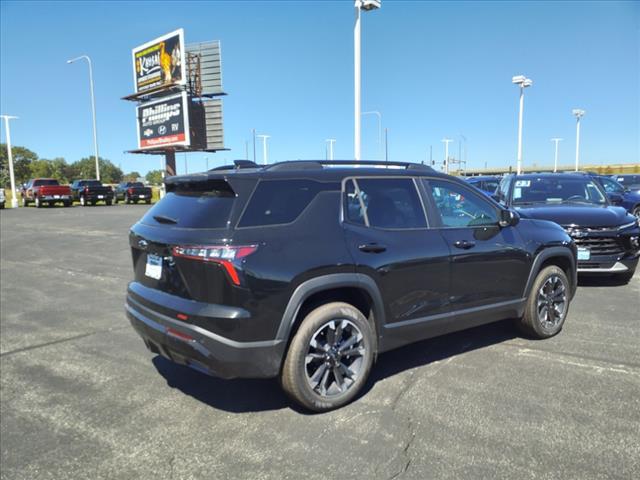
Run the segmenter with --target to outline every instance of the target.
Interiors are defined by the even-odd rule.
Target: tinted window
[[[498,221],[497,213],[494,207],[486,200],[476,195],[467,188],[452,182],[437,180],[430,180],[428,184],[434,200],[437,209],[440,215],[443,226],[450,227],[465,227],[495,225]]]
[[[321,190],[337,189],[337,187],[310,180],[267,180],[259,183],[251,198],[238,226],[245,227],[284,224],[293,222],[317,195]]]
[[[607,193],[617,193],[624,194],[624,187],[617,182],[613,180],[607,178],[601,177],[600,180],[604,188]]]
[[[58,181],[54,179],[43,179],[39,180],[35,180],[33,183],[33,186],[52,185],[59,185]]]
[[[346,218],[349,222],[362,225],[366,224],[360,197],[356,192],[355,182],[352,180],[347,181],[345,193],[346,195],[345,203],[346,209]]]
[[[153,225],[159,225],[174,226],[186,228],[226,228],[235,199],[235,194],[228,188],[219,188],[209,185],[206,191],[189,191],[179,190],[170,192],[144,215],[142,223]],[[164,217],[164,221],[158,221],[153,217]]]
[[[559,175],[536,177],[516,178],[513,193],[513,205],[520,205],[536,203],[589,203],[602,204],[606,202],[604,194],[592,179],[585,176],[566,174],[557,174]]]
[[[497,180],[485,180],[483,183],[483,187],[482,189],[488,192],[492,192],[492,193],[496,191],[499,185],[499,181]]]
[[[394,229],[425,228],[427,224],[423,209],[413,180],[408,178],[401,178],[397,179],[356,179],[359,196],[352,190],[352,200],[347,202],[347,219],[360,224],[365,217],[368,221],[368,225],[372,227]],[[347,198],[349,198],[349,186],[347,186]]]
[[[503,177],[498,186],[496,193],[499,199],[500,203],[505,204],[507,200],[509,191],[510,181],[511,177]]]
[[[128,186],[133,187],[144,187],[144,185],[140,182],[132,182],[128,184],[130,185]]]

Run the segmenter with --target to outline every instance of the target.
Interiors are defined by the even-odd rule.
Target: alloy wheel
[[[364,366],[364,358],[365,352],[364,337],[356,325],[347,319],[336,319],[328,322],[318,329],[311,338],[305,360],[305,367],[307,380],[312,390],[317,394],[323,397],[333,397],[344,393],[356,382]]]
[[[557,275],[552,275],[547,279],[538,292],[537,305],[537,315],[541,325],[546,329],[551,329],[557,326],[563,319],[567,309],[567,289],[561,278]]]

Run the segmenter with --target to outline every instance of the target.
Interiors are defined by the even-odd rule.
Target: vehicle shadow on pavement
[[[313,414],[296,405],[285,395],[276,379],[240,379],[228,380],[218,379],[174,363],[161,356],[155,356],[152,361],[157,370],[165,379],[168,385],[214,408],[235,413],[244,413],[291,408],[301,414]],[[360,396],[366,395],[374,386],[376,382],[407,370],[437,362],[477,349],[503,342],[514,338],[518,335],[511,321],[503,321],[415,343],[380,355]]]
[[[623,281],[615,276],[588,276],[584,277],[578,277],[578,287],[617,287],[627,285],[628,281]]]

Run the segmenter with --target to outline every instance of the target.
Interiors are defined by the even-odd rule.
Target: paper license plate
[[[55,200],[56,199],[59,199],[60,197],[60,195],[54,195]]]
[[[104,197],[104,195],[98,195],[98,199],[103,199]]]
[[[147,257],[146,267],[145,271],[145,275],[151,278],[158,280],[162,277],[162,257],[151,254],[148,254]]]
[[[145,195],[139,195],[139,198],[145,198]]]
[[[589,260],[590,258],[590,250],[586,248],[578,248],[577,256],[578,260]]]

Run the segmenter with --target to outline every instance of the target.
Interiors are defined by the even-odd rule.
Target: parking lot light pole
[[[580,121],[582,116],[586,113],[585,110],[579,109],[573,109],[571,113],[575,116],[577,121],[576,126],[576,144],[575,167],[576,173],[579,169],[579,157],[580,135]]]
[[[89,68],[90,89],[92,109],[93,130],[94,148],[95,153],[96,173],[96,179],[100,181],[99,159],[98,144],[97,137],[96,114],[95,100],[94,93],[94,86],[92,68],[92,62],[90,58],[86,55],[81,56],[67,61],[68,65],[78,60],[83,59],[87,60]]]
[[[557,172],[558,162],[558,147],[559,141],[561,141],[564,139],[560,138],[552,138],[551,141],[555,142],[555,148],[554,167],[554,173]]]
[[[327,139],[324,141],[328,144],[329,148],[329,151],[328,160],[334,160],[334,151],[333,146],[336,141],[336,139]]]
[[[517,164],[517,174],[520,175],[522,167],[522,136],[523,114],[524,90],[527,87],[531,86],[533,82],[531,79],[527,78],[523,75],[520,75],[512,77],[512,83],[520,86],[520,91],[519,112],[518,129],[518,141]]]
[[[354,160],[361,160],[361,22],[361,10],[369,11],[380,8],[381,0],[355,0],[354,51]]]
[[[452,139],[446,138],[442,139],[442,141],[445,145],[445,154],[444,167],[445,173],[449,174],[449,166],[448,157],[449,145],[452,141]]]
[[[267,140],[271,137],[268,135],[257,135],[257,137],[262,138],[263,142],[263,164],[268,164],[268,157],[267,144]]]
[[[7,147],[8,159],[10,178],[11,190],[12,194],[11,205],[13,209],[18,207],[17,193],[15,185],[15,178],[14,173],[12,153],[9,120],[18,119],[18,117],[14,116],[4,115],[0,115],[4,120],[5,127],[5,131]]]
[[[368,115],[372,114],[377,116],[378,120],[378,146],[381,151],[382,145],[382,136],[381,117],[381,113],[378,111],[368,111],[366,112],[362,112],[362,115]]]

